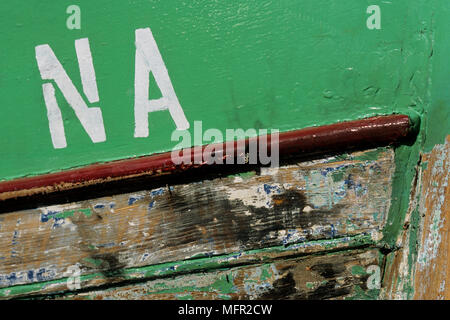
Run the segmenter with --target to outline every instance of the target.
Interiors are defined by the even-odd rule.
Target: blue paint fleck
[[[323,169],[322,168],[321,173],[323,176],[327,176],[328,173],[336,170],[334,169],[336,168],[325,168],[327,169]]]
[[[346,192],[344,191],[335,191],[335,195],[338,197],[344,197],[346,194]]]
[[[44,223],[49,221],[53,216],[61,212],[55,211],[50,211],[47,213],[41,213],[40,221]]]
[[[344,180],[344,185],[346,185],[348,190],[354,190],[354,192],[358,195],[363,195],[367,193],[367,187],[363,187],[361,183],[357,182],[354,181],[351,174],[349,174],[348,178]]]
[[[45,268],[41,268],[41,270],[40,268],[36,274],[36,277],[37,281],[44,281],[46,280],[45,273]]]
[[[335,227],[332,223],[331,226],[331,237],[333,238],[335,237],[337,232]]]
[[[94,209],[101,209],[105,207],[105,205],[101,204],[96,204],[94,207]]]
[[[322,170],[320,171],[322,175],[326,177],[328,173],[340,170],[340,169],[348,167],[348,165],[340,165],[336,167],[329,167],[324,169],[320,169]]]
[[[12,273],[6,276],[6,279],[12,284],[16,282],[17,278],[16,274],[17,273],[13,272]]]
[[[266,194],[270,194],[273,191],[277,191],[277,193],[280,193],[280,189],[276,186],[271,186],[267,184],[264,184],[264,190]]]
[[[13,234],[13,238],[12,242],[13,244],[17,244],[16,238],[17,240],[18,236],[18,232],[16,229]]]
[[[53,221],[52,229],[54,229],[58,227],[59,227],[65,223],[65,218],[54,218],[54,223]]]
[[[151,201],[149,204],[148,209],[150,209],[154,207],[155,201]]]
[[[163,195],[165,190],[164,188],[159,188],[161,189],[151,191],[151,196]]]
[[[237,254],[232,256],[232,258],[236,259],[241,257],[242,256],[242,252],[240,252]]]

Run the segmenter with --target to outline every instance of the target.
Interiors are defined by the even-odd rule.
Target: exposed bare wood
[[[130,285],[103,290],[72,294],[56,297],[60,299],[156,299],[300,299],[341,299],[354,297],[359,298],[373,298],[379,291],[370,286],[371,281],[370,276],[375,273],[367,268],[371,266],[377,268],[379,264],[379,252],[375,249],[365,251],[355,250],[329,255],[283,260],[261,265],[240,267],[227,270],[178,276],[174,278],[154,280],[139,284]]]
[[[0,218],[0,287],[7,287],[66,278],[67,267],[79,265],[83,276],[106,271],[140,267],[203,256],[220,255],[286,244],[356,235],[366,233],[371,234],[374,240],[378,240],[389,207],[390,183],[394,167],[392,149],[384,149],[351,154],[347,159],[338,158],[309,162],[303,162],[276,169],[267,169],[260,176],[252,172],[246,174],[188,184],[183,184],[73,203],[3,214]],[[324,250],[320,245],[303,247],[304,253]],[[100,285],[108,281],[101,277],[90,285]]]
[[[429,153],[424,155],[422,159],[426,164],[426,168],[423,173],[419,209],[424,218],[421,242],[416,266],[415,287],[414,299],[450,299],[450,195],[449,181],[450,171],[450,135],[448,135],[445,145],[438,145]]]

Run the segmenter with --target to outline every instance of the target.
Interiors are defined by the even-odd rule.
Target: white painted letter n
[[[53,80],[61,91],[64,97],[75,112],[84,129],[94,143],[106,141],[106,137],[101,110],[98,106],[89,108],[69,77],[61,64],[48,44],[40,45],[35,48],[36,57],[42,80]],[[88,39],[84,38],[75,41],[75,45],[83,89],[83,91],[90,103],[98,102],[99,98],[94,68]],[[47,82],[42,85],[44,98],[46,106],[51,137],[54,148],[58,149],[67,147],[66,139],[61,111],[57,103],[53,83]]]

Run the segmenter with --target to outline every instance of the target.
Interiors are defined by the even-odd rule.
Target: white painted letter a
[[[137,29],[135,33],[136,39],[135,70],[135,130],[134,137],[148,137],[149,133],[148,118],[148,113],[163,110],[168,110],[176,126],[177,130],[185,130],[189,128],[189,124],[176,95],[167,70],[160,53],[150,28]],[[151,71],[162,95],[160,99],[149,100],[149,75]]]

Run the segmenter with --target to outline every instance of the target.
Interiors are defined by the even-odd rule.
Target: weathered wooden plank
[[[314,256],[276,261],[271,263],[233,268],[234,269],[184,275],[173,278],[152,280],[142,283],[101,290],[79,293],[75,293],[54,297],[60,299],[165,299],[309,299],[377,298],[379,290],[368,285],[370,275],[374,272],[366,269],[371,266],[379,267],[380,260],[380,253],[376,248],[367,250],[355,250],[320,256]]]
[[[121,282],[135,282],[151,279],[167,277],[182,274],[228,269],[238,266],[266,263],[276,260],[302,256],[320,253],[322,254],[374,246],[375,242],[368,233],[349,237],[312,241],[253,250],[236,252],[231,254],[183,260],[135,268],[128,268],[109,270],[105,269],[99,272],[86,274],[76,277],[75,273],[68,274],[66,278],[14,286],[0,289],[0,298],[14,298],[67,292],[71,290],[70,284],[79,278],[79,288],[83,290],[100,286],[106,286],[117,285]]]
[[[393,170],[393,151],[389,149],[379,149],[325,160],[299,163],[276,169],[268,169],[259,175],[254,172],[220,179],[209,180],[193,184],[179,185],[79,202],[4,214],[0,216],[0,288],[64,279],[68,267],[78,265],[84,275],[134,268],[204,256],[212,256],[321,239],[330,239],[369,233],[374,241],[379,238],[389,204],[391,178]],[[93,284],[98,285],[108,281],[101,279]],[[323,250],[319,244],[313,251]],[[310,247],[304,251],[312,252]]]
[[[449,238],[449,210],[448,201],[450,197],[448,185],[450,152],[449,151],[449,136],[447,136],[446,143],[435,145],[429,152],[423,153],[417,164],[406,214],[402,222],[403,227],[396,240],[394,251],[387,255],[382,294],[380,295],[385,299],[448,299],[450,272],[448,259],[450,255]]]
[[[427,164],[422,176],[422,186],[419,205],[419,209],[424,217],[419,253],[416,265],[415,286],[414,299],[441,299],[450,300],[450,233],[450,189],[448,184],[450,173],[450,136],[448,134],[445,145],[438,145],[429,153],[423,154],[422,161]]]

